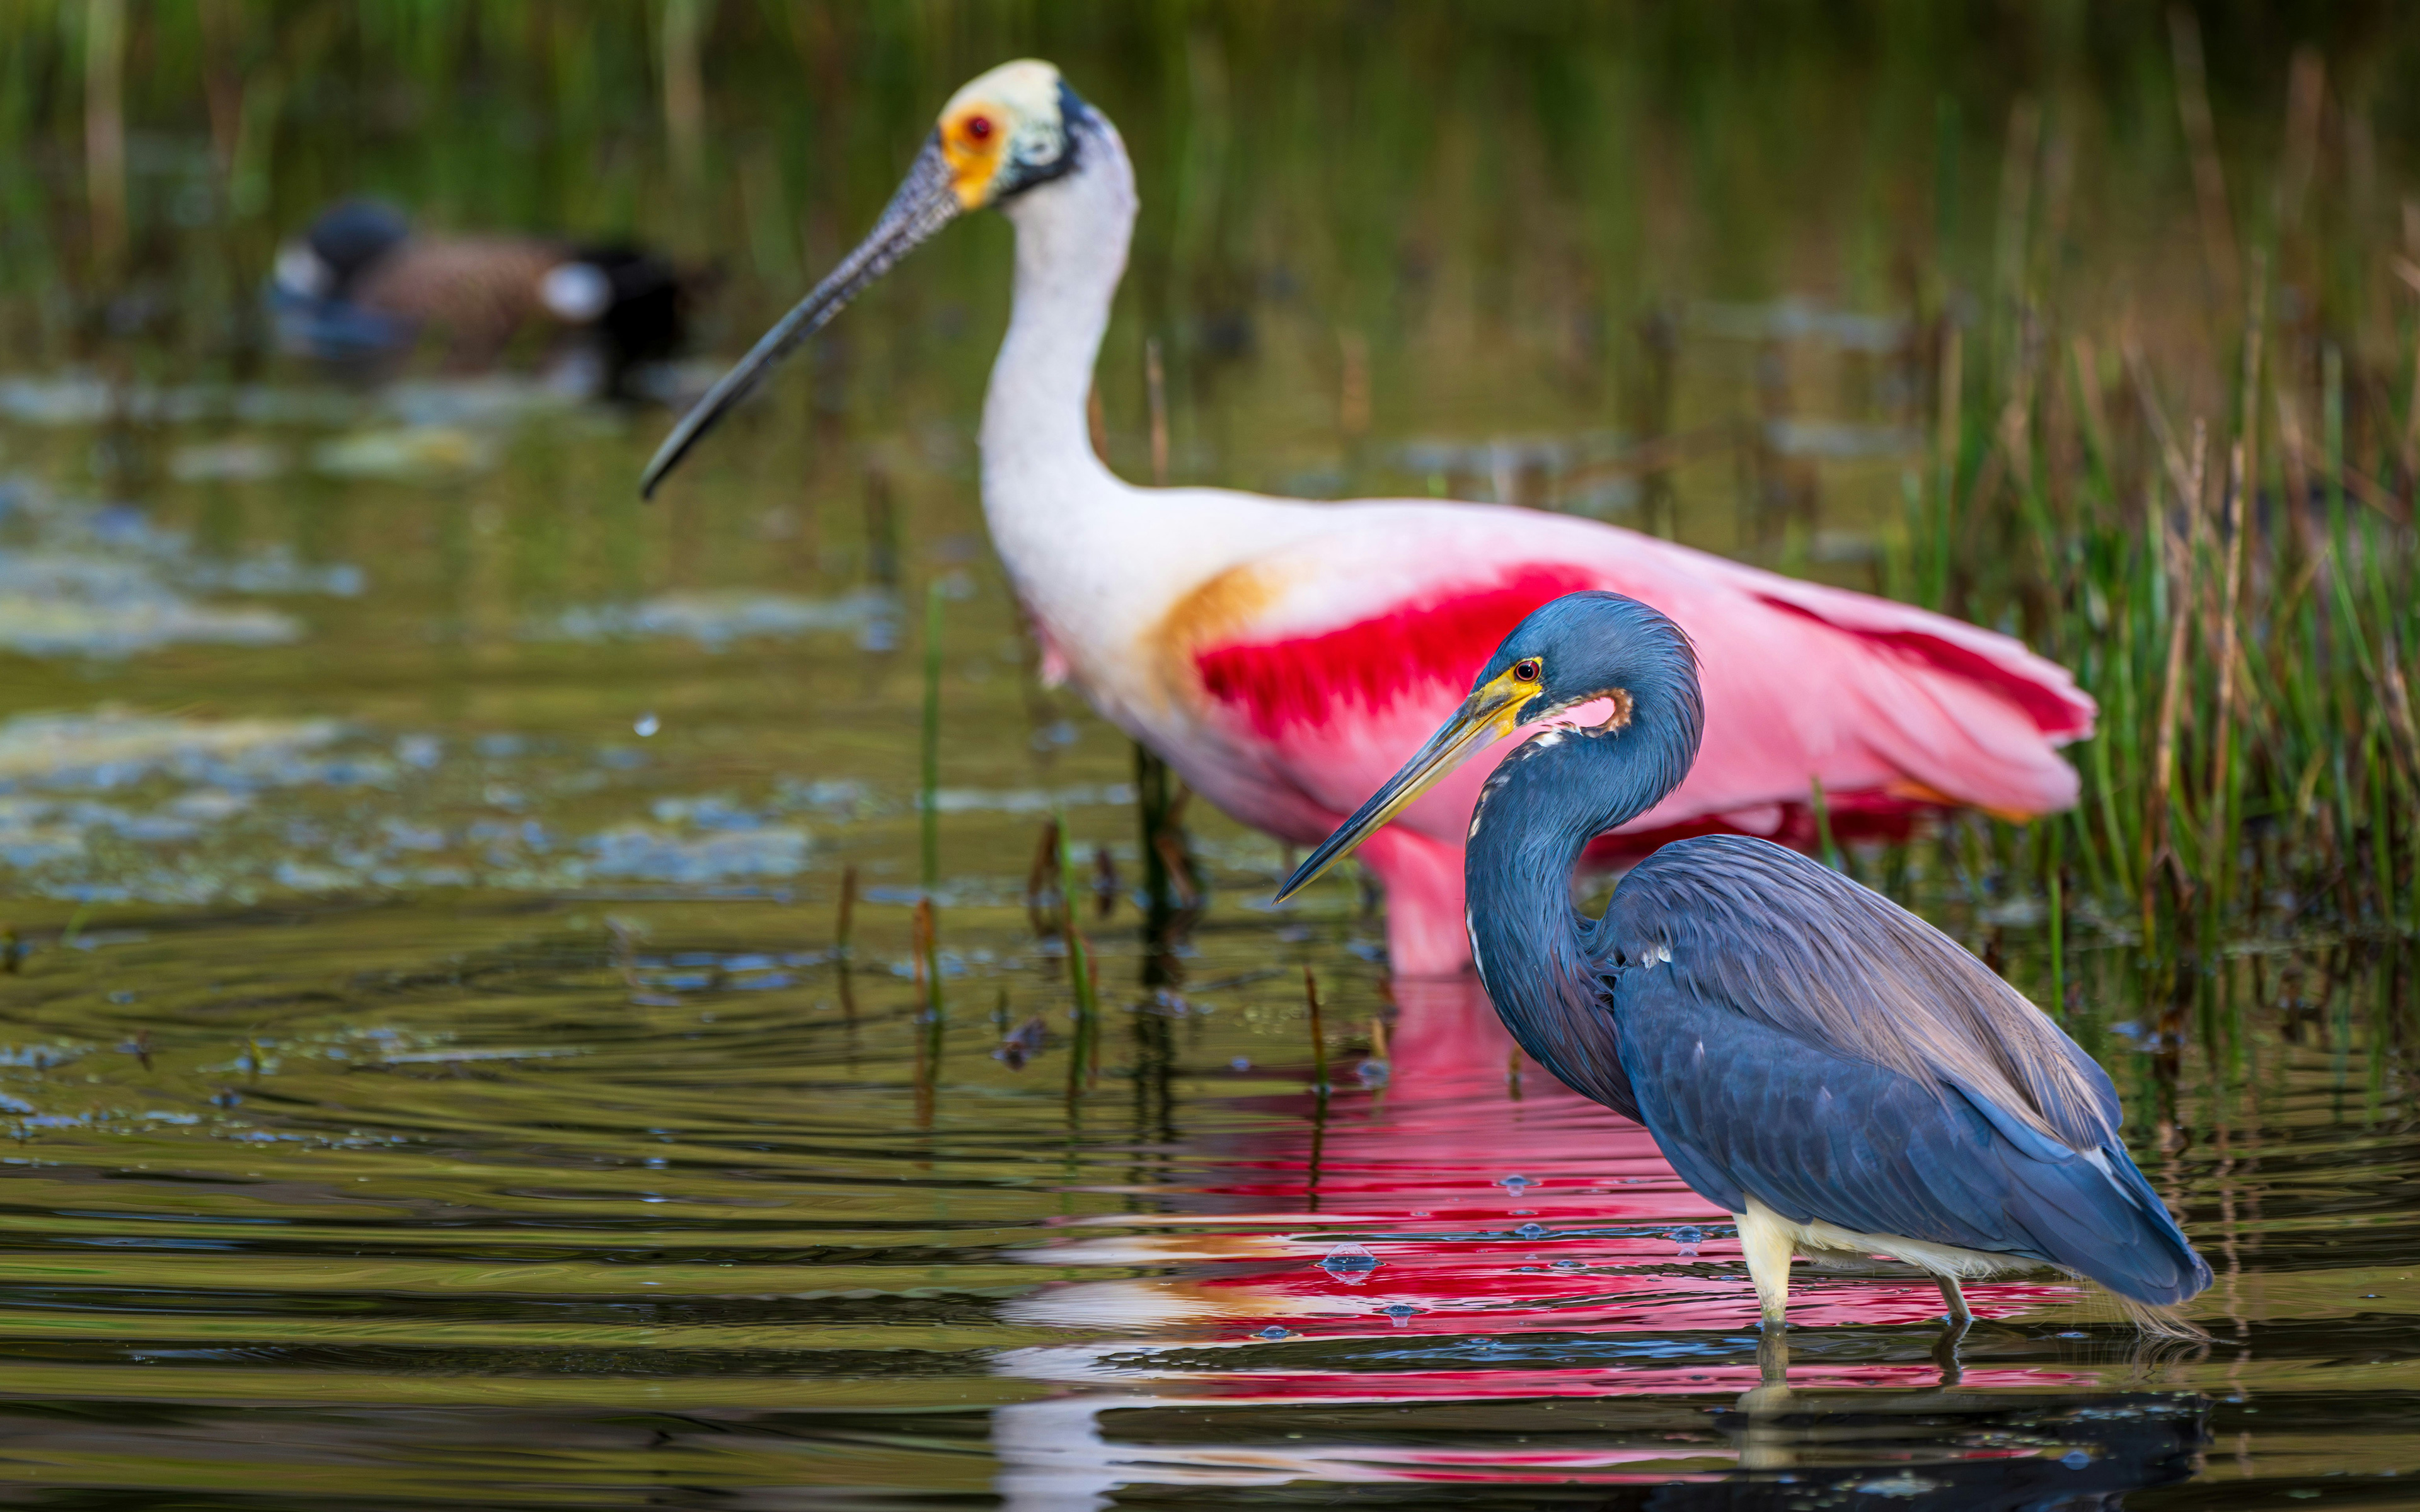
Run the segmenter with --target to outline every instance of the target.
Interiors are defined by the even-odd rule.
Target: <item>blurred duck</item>
[[[400,211],[376,200],[351,200],[324,210],[304,234],[280,248],[268,298],[281,347],[364,378],[388,377],[425,341],[441,346],[444,369],[461,374],[496,367],[518,340],[534,336],[547,347],[549,381],[584,394],[646,397],[648,366],[675,355],[683,343],[685,305],[691,290],[669,262],[639,249],[618,246],[582,247],[537,237],[415,234]]]
[[[2091,733],[2096,708],[2066,671],[2010,638],[1900,603],[1792,579],[1593,520],[1498,505],[1407,499],[1315,503],[1209,487],[1139,488],[1111,474],[1090,444],[1086,404],[1138,209],[1132,167],[1116,129],[1045,63],[1027,59],[985,72],[953,98],[872,232],[671,433],[642,480],[646,493],[766,372],[917,245],[964,212],[997,207],[1016,230],[1013,310],[981,419],[983,501],[994,543],[1046,646],[1045,671],[1075,680],[1103,715],[1155,750],[1227,813],[1292,843],[1323,839],[1459,699],[1461,687],[1502,636],[1544,602],[1583,588],[1619,591],[1668,613],[1706,653],[1704,753],[1679,789],[1625,825],[1615,845],[1638,852],[1682,835],[1729,829],[1805,843],[1817,782],[1838,826],[1888,825],[1928,806],[1965,805],[2017,816],[2072,805],[2078,779],[2056,748]],[[1473,760],[1369,838],[1360,854],[1387,887],[1389,962],[1402,975],[1446,975],[1466,966],[1462,857],[1470,812],[1494,757]]]

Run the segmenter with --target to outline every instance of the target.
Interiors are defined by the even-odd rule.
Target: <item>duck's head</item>
[[[309,300],[343,299],[367,270],[404,244],[410,235],[410,224],[400,209],[374,199],[352,199],[332,206],[317,217],[302,236],[280,246],[273,269],[273,283],[289,295]]]
[[[904,256],[961,213],[1003,206],[1021,193],[1075,171],[1083,151],[1087,126],[1098,119],[1049,63],[1026,58],[995,67],[960,88],[945,105],[934,129],[876,224],[856,248],[682,419],[659,449],[642,477],[642,495],[648,496],[691,446],[772,367]]]

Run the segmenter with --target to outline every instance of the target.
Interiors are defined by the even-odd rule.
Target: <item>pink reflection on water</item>
[[[1316,1124],[1307,1095],[1284,1104],[1295,1117],[1222,1149],[1218,1172],[1176,1199],[1187,1211],[1071,1222],[1062,1242],[1022,1255],[1036,1263],[1149,1273],[1050,1284],[1003,1305],[1008,1321],[1117,1336],[1007,1352],[1001,1369],[1082,1394],[1002,1409],[995,1439],[1005,1466],[1001,1487],[1016,1505],[1097,1504],[1110,1488],[1140,1482],[1261,1486],[1290,1480],[1654,1481],[1721,1476],[1731,1455],[1715,1448],[1427,1448],[1388,1445],[1134,1444],[1103,1438],[1101,1412],[1141,1406],[1353,1406],[1637,1396],[1736,1396],[1761,1386],[1749,1346],[1758,1308],[1727,1214],[1686,1190],[1643,1130],[1524,1065],[1516,1090],[1506,1074],[1512,1042],[1474,980],[1399,984],[1392,1072],[1383,1093],[1337,1097]],[[1798,1327],[1917,1325],[1939,1318],[1941,1298],[1930,1280],[1837,1278],[1801,1273],[1792,1319]],[[1941,1381],[1933,1364],[1809,1364],[1792,1370],[1792,1387],[1919,1392]],[[2002,1283],[1968,1288],[1978,1317],[2003,1316],[2074,1296],[2072,1288]],[[2032,1367],[1967,1370],[1964,1390],[2071,1388],[2092,1378]],[[1303,1347],[1339,1346],[1351,1363],[1380,1340],[1416,1352],[1376,1364],[1312,1364]],[[1374,1268],[1338,1274],[1321,1264],[1342,1242],[1366,1246]]]

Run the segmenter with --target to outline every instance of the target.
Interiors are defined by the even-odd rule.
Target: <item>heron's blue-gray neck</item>
[[[1487,784],[1475,810],[1466,857],[1467,918],[1475,962],[1493,1003],[1522,1048],[1566,1083],[1635,1119],[1637,1110],[1617,1059],[1609,1018],[1601,1008],[1605,975],[1592,921],[1572,903],[1573,875],[1590,840],[1644,813],[1678,786],[1695,757],[1700,715],[1694,679],[1686,686],[1632,688],[1630,718],[1618,729],[1553,731],[1535,736],[1506,758]]]

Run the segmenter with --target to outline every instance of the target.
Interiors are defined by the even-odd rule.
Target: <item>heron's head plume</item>
[[[1693,709],[1698,678],[1695,651],[1680,626],[1651,606],[1616,594],[1591,591],[1567,594],[1538,608],[1507,636],[1473,683],[1472,701],[1505,702],[1513,727],[1571,716],[1586,716],[1589,728],[1621,729],[1642,703],[1663,704],[1675,695]],[[1689,745],[1693,755],[1696,731],[1691,728]]]
[[[1659,796],[1683,777],[1696,753],[1703,717],[1695,655],[1686,636],[1664,614],[1637,601],[1606,592],[1567,594],[1537,609],[1508,635],[1480,672],[1463,704],[1404,767],[1308,857],[1279,891],[1280,901],[1291,895],[1342,857],[1472,755],[1519,728],[1570,717],[1571,726],[1596,736],[1618,735],[1645,711],[1652,711],[1656,752],[1664,758],[1646,775]],[[1533,739],[1525,753],[1563,737],[1551,730]]]

